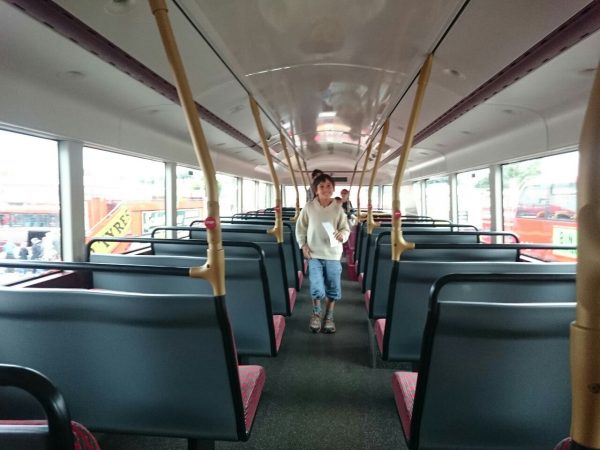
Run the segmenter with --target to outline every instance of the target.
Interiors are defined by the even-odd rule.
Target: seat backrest
[[[238,353],[245,356],[275,356],[276,346],[268,282],[262,252],[256,248],[247,248],[247,252],[254,249],[255,257],[236,258],[225,257],[225,280],[227,309],[232,326]],[[187,294],[212,294],[212,286],[205,280],[196,278],[142,273],[132,273],[97,271],[92,273],[92,287],[103,289],[115,289],[132,292]],[[92,262],[115,264],[169,266],[174,267],[196,267],[204,265],[207,259],[181,256],[93,254],[89,257]]]
[[[273,228],[274,223],[241,223],[226,223],[222,224],[223,238],[229,240],[233,239],[258,243],[261,246],[263,242],[268,244],[275,242],[275,238],[266,232]],[[299,291],[299,282],[297,273],[302,266],[298,264],[300,254],[295,237],[294,227],[291,224],[283,222],[283,242],[281,246],[283,251],[285,266],[285,272],[287,277],[288,287],[294,288]],[[206,239],[206,230],[197,231],[195,230],[190,232],[190,238],[195,238]],[[236,234],[235,238],[231,237],[235,232],[243,230],[242,236]],[[254,231],[255,235],[248,235],[247,231]]]
[[[426,328],[411,425],[410,449],[465,449],[542,450],[553,448],[570,430],[571,402],[569,356],[569,325],[575,318],[575,303],[524,303],[520,304],[440,301],[435,304],[429,317]]]
[[[383,360],[419,362],[423,332],[427,315],[430,291],[434,282],[443,276],[454,273],[515,273],[519,274],[538,273],[575,273],[575,263],[479,262],[437,262],[402,261],[393,264],[391,280],[390,296],[388,300],[383,346]],[[575,299],[575,284],[566,282],[559,289],[538,284],[530,285],[522,284],[518,290],[512,289],[507,285],[504,290],[497,290],[499,298],[511,299],[516,302],[521,301],[557,302],[569,298]],[[466,286],[462,300],[482,298],[485,291],[485,284],[479,284],[475,290],[475,286]]]
[[[415,243],[448,244],[459,244],[463,243],[474,244],[478,242],[478,236],[477,232],[469,231],[464,232],[460,231],[441,230],[439,228],[432,228],[425,227],[421,228],[409,228],[402,233],[406,241]],[[362,288],[363,292],[372,288],[374,275],[375,255],[377,243],[391,245],[391,236],[390,227],[378,228],[374,230],[372,235],[368,235],[366,239],[366,262],[362,267],[364,275]],[[407,259],[418,258],[422,255],[426,260],[438,259],[435,254],[431,254],[431,257],[426,256],[427,254],[411,254],[408,250],[403,253],[402,259]],[[472,260],[468,256],[461,260]],[[512,254],[516,255],[517,251],[513,249]]]
[[[291,315],[291,309],[283,245],[278,243],[270,236],[263,237],[264,241],[256,241],[257,236],[266,236],[261,233],[250,232],[246,233],[239,232],[233,233],[229,232],[222,235],[226,258],[233,257],[246,257],[254,255],[254,250],[236,245],[231,241],[257,244],[263,252],[273,313],[287,316]],[[206,235],[203,240],[183,240],[179,243],[153,241],[152,250],[155,255],[168,256],[197,256],[206,254]]]
[[[403,262],[410,261],[464,261],[509,262],[516,262],[519,252],[517,248],[489,248],[487,244],[482,244],[476,248],[460,248],[461,244],[456,244],[456,248],[425,249],[417,248],[404,251],[399,259]],[[370,283],[369,317],[374,319],[385,317],[387,313],[387,306],[389,298],[392,265],[391,256],[391,246],[389,233],[383,233],[378,236],[373,262],[372,279]]]
[[[174,436],[211,440],[241,440],[247,438],[234,342],[223,297],[197,295],[147,294],[74,289],[14,288],[0,288],[0,360],[12,364],[34,367],[52,379],[67,401],[73,419],[95,430],[136,434]],[[10,402],[1,392],[2,402]]]

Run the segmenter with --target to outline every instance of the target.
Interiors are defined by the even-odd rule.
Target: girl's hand
[[[305,259],[311,259],[311,251],[308,245],[306,244],[304,244],[302,248],[302,252]]]
[[[336,231],[334,234],[335,239],[340,242],[344,241],[343,240],[343,235],[341,231]]]

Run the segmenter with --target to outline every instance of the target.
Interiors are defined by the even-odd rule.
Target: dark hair
[[[319,175],[323,174],[323,171],[319,169],[316,169],[311,172],[311,179],[314,179]]]
[[[333,188],[335,188],[335,183],[333,179],[330,175],[322,173],[316,177],[312,180],[311,186],[313,193],[315,193],[316,195],[318,185],[323,182],[328,181],[332,184]]]

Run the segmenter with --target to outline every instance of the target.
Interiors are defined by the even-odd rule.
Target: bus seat
[[[447,262],[401,261],[394,263],[391,279],[392,290],[387,307],[382,354],[383,360],[418,363],[421,351],[421,344],[429,303],[430,292],[435,281],[445,275],[456,273],[465,273],[494,274],[511,273],[518,274],[515,278],[515,283],[519,283],[517,289],[509,283],[465,283],[461,285],[456,284],[452,289],[460,289],[452,299],[458,298],[462,300],[520,302],[524,301],[555,302],[575,299],[575,286],[574,279],[551,282],[552,276],[546,284],[528,280],[526,274],[548,274],[575,273],[575,264],[571,263],[482,262]],[[454,291],[447,287],[445,296]],[[525,275],[518,281],[521,274]]]
[[[569,432],[571,406],[569,356],[569,326],[575,317],[575,303],[488,303],[433,300],[427,323],[421,355],[421,368],[418,375],[405,372],[395,373],[392,379],[394,395],[409,448],[416,450],[469,448],[486,449],[519,449],[539,450],[551,448]],[[416,390],[411,389],[416,377]],[[531,300],[538,300],[534,294]]]
[[[254,258],[225,257],[225,274],[227,309],[232,325],[238,354],[244,356],[275,356],[285,329],[285,318],[280,315],[273,315],[270,300],[270,293],[261,251],[251,248],[244,248],[248,252],[254,251]],[[206,280],[180,276],[137,273],[106,272],[94,271],[92,275],[92,287],[100,289],[109,289],[133,292],[191,294],[212,294],[212,287]],[[194,267],[201,266],[207,261],[203,258],[195,258],[186,256],[122,255],[91,253],[90,262],[118,264],[163,266],[176,267]]]
[[[273,313],[288,316],[292,314],[293,306],[290,296],[294,281],[298,276],[294,273],[288,274],[285,258],[284,244],[277,243],[265,230],[233,230],[223,228],[223,244],[226,248],[225,252],[227,256],[244,256],[248,255],[248,250],[237,245],[229,245],[229,241],[252,243],[258,246],[264,253],[265,263],[267,270],[272,303]],[[185,245],[179,246],[178,244],[153,242],[152,246],[154,255],[176,255],[198,256],[202,250],[206,248],[206,230],[195,228],[193,232],[193,240],[180,240]],[[200,241],[195,239],[199,237]]]
[[[95,431],[188,438],[191,448],[204,442],[220,440],[245,441],[249,438],[252,422],[265,380],[265,370],[259,366],[238,366],[235,346],[224,298],[202,295],[150,294],[77,289],[18,288],[0,288],[0,360],[13,364],[35,367],[53,379],[68,403],[73,419]],[[11,399],[2,392],[2,404],[10,404]]]

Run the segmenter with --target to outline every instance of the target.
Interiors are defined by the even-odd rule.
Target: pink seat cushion
[[[82,425],[72,420],[71,427],[73,436],[74,450],[100,450],[100,447],[94,435],[86,428]],[[43,420],[0,420],[0,428],[5,427],[24,429],[25,433],[28,427],[37,429],[40,427],[47,428],[47,421]]]
[[[275,333],[276,351],[279,351],[286,324],[284,316],[280,315],[273,315],[273,321],[274,329]]]
[[[299,288],[301,288],[303,283],[304,274],[301,271],[297,271],[298,283]]]
[[[371,290],[367,290],[364,294],[365,305],[368,313],[369,310],[370,298],[371,294]]]
[[[394,372],[392,379],[392,387],[398,412],[406,439],[410,441],[410,430],[413,408],[415,394],[418,376],[418,373],[401,371],[402,372]]]
[[[245,418],[246,431],[249,432],[252,426],[253,421],[259,402],[265,382],[265,372],[263,366],[251,365],[242,365],[238,367]]]
[[[357,275],[356,273],[354,264],[348,264],[347,267],[348,280],[356,281],[357,279]]]
[[[362,284],[364,276],[364,273],[359,273],[358,276],[358,281],[361,285]]]
[[[296,301],[297,292],[295,288],[288,288],[290,303],[290,314],[294,309],[294,308]]]
[[[385,329],[386,319],[379,319],[375,321],[375,324],[374,329],[378,346],[380,353],[383,354],[383,341]]]

